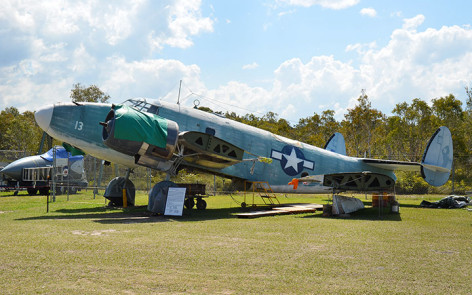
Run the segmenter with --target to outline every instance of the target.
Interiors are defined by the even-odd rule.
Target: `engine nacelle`
[[[135,163],[145,166],[162,170],[166,170],[165,162],[171,158],[177,145],[179,130],[178,124],[175,122],[150,113],[141,112],[125,105],[113,105],[104,122],[99,123],[103,126],[102,137],[104,144],[115,150],[130,156],[135,156]]]

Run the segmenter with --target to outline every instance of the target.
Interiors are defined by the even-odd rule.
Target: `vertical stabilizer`
[[[449,178],[452,166],[453,156],[453,144],[450,130],[447,127],[441,126],[434,134],[431,138],[426,148],[421,162],[422,166],[421,172],[424,179],[431,185],[436,186],[440,186],[446,183]]]
[[[334,152],[339,154],[346,155],[346,147],[344,138],[342,134],[337,132],[336,131],[330,138],[325,145],[324,149]]]

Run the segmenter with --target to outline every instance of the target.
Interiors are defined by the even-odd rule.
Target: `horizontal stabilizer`
[[[387,170],[396,171],[409,171],[420,172],[421,170],[421,164],[419,163],[414,162],[398,161],[387,160],[375,159],[362,159],[363,162],[371,166]]]
[[[344,138],[342,134],[338,132],[335,132],[330,138],[325,145],[324,149],[333,152],[343,155],[346,155],[346,147]]]
[[[434,186],[440,186],[446,183],[449,177],[451,171],[453,156],[453,146],[451,134],[448,128],[443,126],[436,131],[429,141],[424,153],[421,163],[401,161],[397,161],[373,159],[362,159],[362,161],[370,166],[387,170],[396,171],[394,170],[420,172],[427,183]]]

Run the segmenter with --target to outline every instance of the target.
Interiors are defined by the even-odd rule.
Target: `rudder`
[[[424,179],[431,185],[436,186],[440,186],[446,183],[449,178],[452,166],[453,156],[453,144],[450,130],[447,127],[443,126],[438,128],[429,141],[424,153],[421,164],[422,164],[421,173]]]
[[[324,147],[325,150],[328,150],[342,155],[346,155],[346,147],[344,138],[342,134],[338,132],[335,132],[330,138],[327,142]]]

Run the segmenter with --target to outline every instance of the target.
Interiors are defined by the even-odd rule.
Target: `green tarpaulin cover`
[[[114,107],[115,113],[115,130],[114,134],[115,138],[141,142],[144,142],[161,148],[165,148],[167,143],[167,120],[156,115],[148,113],[143,113],[136,110],[125,105],[117,105]]]
[[[62,145],[65,149],[66,151],[70,152],[72,156],[83,155],[85,155],[85,152],[84,152],[80,149],[73,146],[69,144],[64,142]]]

